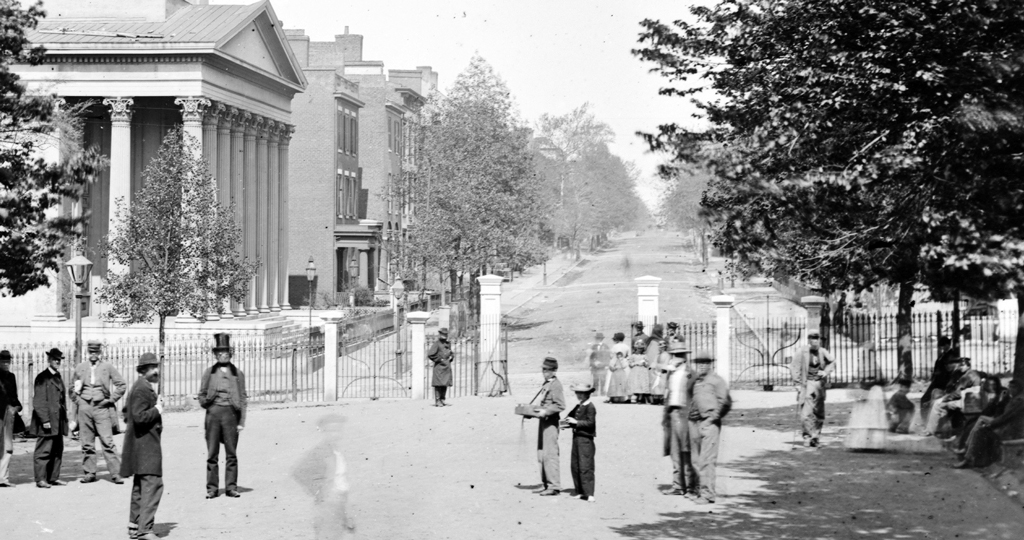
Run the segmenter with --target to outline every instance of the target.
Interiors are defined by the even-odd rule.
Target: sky
[[[666,22],[688,16],[688,1],[670,0],[467,0],[270,0],[274,10],[287,29],[301,28],[315,41],[330,41],[348,25],[350,33],[363,35],[364,60],[382,60],[388,69],[406,69],[429,64],[439,73],[441,90],[448,88],[476,52],[482,56],[506,82],[525,122],[534,127],[541,114],[562,115],[589,101],[597,118],[610,125],[615,133],[612,152],[638,166],[641,172],[640,195],[649,203],[657,196],[656,167],[665,157],[649,153],[636,131],[654,131],[661,122],[689,123],[694,109],[685,99],[659,96],[656,92],[666,80],[647,71],[651,67],[629,53],[637,44],[640,21],[648,17]],[[237,0],[212,0],[212,4],[241,2]]]

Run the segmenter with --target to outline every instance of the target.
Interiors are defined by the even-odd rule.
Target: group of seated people
[[[1002,441],[1024,439],[1024,383],[1018,379],[1011,380],[1005,389],[1000,377],[972,369],[970,359],[959,355],[959,350],[950,347],[949,339],[944,337],[940,339],[940,355],[936,362],[930,383],[921,399],[921,417],[925,427],[924,435],[940,437],[950,445],[959,458],[954,468],[986,467],[1000,459]],[[900,381],[899,388],[891,397],[886,406],[890,432],[907,433],[914,415],[915,406],[906,395],[910,389],[910,381]]]

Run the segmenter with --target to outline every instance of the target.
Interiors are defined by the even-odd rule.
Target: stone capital
[[[239,110],[238,121],[243,129],[246,137],[256,137],[256,127],[254,120],[258,117],[247,111],[243,110]]]
[[[220,119],[227,112],[227,108],[223,103],[217,102],[213,102],[209,108],[207,109],[203,119],[204,126],[217,128],[220,123]]]
[[[218,129],[224,131],[230,131],[237,121],[236,118],[238,114],[239,110],[234,107],[218,104],[223,107],[220,115],[218,117]]]
[[[281,123],[281,126],[279,130],[279,142],[280,146],[287,146],[295,130],[294,126],[292,125]]]
[[[189,123],[202,123],[205,111],[210,107],[211,103],[209,99],[201,97],[178,97],[173,102],[181,107],[183,121]]]
[[[264,118],[263,136],[268,138],[272,140],[276,140],[276,135],[278,128],[279,123],[269,118]]]
[[[105,98],[102,103],[110,108],[110,113],[111,121],[117,123],[130,123],[132,116],[132,107],[135,101],[131,98],[121,97],[114,97],[112,98]]]

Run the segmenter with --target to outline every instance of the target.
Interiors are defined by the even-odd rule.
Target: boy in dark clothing
[[[596,435],[596,408],[590,401],[590,397],[595,388],[590,384],[582,384],[571,387],[580,403],[566,416],[564,427],[571,427],[573,431],[573,437],[571,455],[571,472],[576,493],[583,500],[590,502],[596,502],[594,495],[595,483],[595,467],[594,463],[595,447],[593,439]]]

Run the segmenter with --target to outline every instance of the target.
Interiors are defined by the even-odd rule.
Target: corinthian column
[[[279,134],[281,129],[285,128],[284,124],[278,123],[272,123],[268,143],[268,211],[269,217],[267,231],[268,240],[267,263],[268,268],[267,277],[267,295],[270,312],[281,312],[278,290],[279,286],[279,238],[280,216],[279,147]]]
[[[289,163],[289,144],[292,132],[294,130],[293,126],[285,125],[280,131],[278,151],[279,155],[279,209],[278,277],[279,281],[278,288],[279,305],[284,309],[291,309],[289,298],[289,278],[288,267],[289,245],[289,177],[288,173]]]
[[[248,112],[242,112],[245,124],[244,143],[244,171],[243,175],[245,255],[249,261],[258,262],[257,251],[257,175],[257,145],[256,140],[258,127],[262,126],[262,117],[255,116]],[[247,313],[251,315],[258,313],[257,296],[257,276],[253,276],[250,280],[250,284],[245,307]]]
[[[257,213],[257,254],[260,265],[257,276],[257,288],[256,288],[259,313],[269,313],[270,311],[267,297],[268,287],[267,281],[269,260],[267,255],[268,241],[268,214],[267,210],[269,178],[268,145],[268,133],[275,122],[261,117],[257,141],[257,199],[256,203]]]
[[[229,156],[230,168],[229,200],[234,206],[234,218],[236,226],[242,231],[241,243],[238,247],[240,252],[243,257],[247,256],[245,248],[244,209],[244,134],[245,126],[242,111],[234,107],[229,107],[222,123],[226,123],[230,135]],[[246,315],[245,304],[235,300],[231,300],[231,312],[236,317],[242,317]]]
[[[217,195],[217,203],[226,211],[230,211],[231,163],[231,120],[226,117],[230,114],[228,107],[221,103],[216,103],[213,108],[213,114],[208,115],[208,120],[214,120],[211,138],[216,137],[216,144],[213,150],[215,157],[211,162],[211,168],[216,179]],[[233,318],[233,312],[230,300],[225,298],[221,318]],[[207,135],[206,130],[208,124],[204,123],[204,141]]]
[[[195,138],[195,142],[200,146],[196,148],[192,148],[197,158],[203,156],[204,152],[205,143],[203,135],[203,118],[206,110],[211,104],[210,100],[202,97],[180,97],[175,99],[174,103],[181,107],[183,123],[183,131]]]
[[[109,221],[109,236],[113,237],[119,224],[116,214],[117,210],[117,201],[122,199],[125,211],[130,208],[131,196],[131,123],[133,99],[123,97],[105,98],[103,104],[109,106],[111,121],[110,178],[108,215]],[[129,268],[111,259],[107,259],[107,273],[127,273]]]

